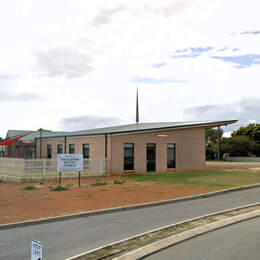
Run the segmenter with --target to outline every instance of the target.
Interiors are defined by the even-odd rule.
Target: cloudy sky
[[[260,123],[260,0],[159,0],[97,0],[93,1],[89,0],[1,0],[0,17],[0,107],[1,113],[0,136],[5,136],[8,129],[27,129],[76,130],[121,124],[135,123],[135,90],[139,86],[140,122],[239,119],[239,124],[246,124],[250,121]]]

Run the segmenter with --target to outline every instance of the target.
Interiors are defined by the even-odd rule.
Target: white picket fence
[[[42,178],[55,177],[59,175],[57,171],[57,159],[26,159],[8,158],[0,158],[0,175],[11,176],[23,178],[31,178],[38,177]],[[107,175],[108,171],[108,166],[109,162],[108,159],[102,158],[96,158],[92,159],[83,159],[83,171],[81,172],[81,176],[102,176]],[[78,173],[72,172],[63,172],[62,176],[70,177],[77,176]]]

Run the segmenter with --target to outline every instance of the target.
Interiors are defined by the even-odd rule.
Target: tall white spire
[[[136,122],[138,125],[139,121],[139,111],[138,96],[138,87],[136,87]]]

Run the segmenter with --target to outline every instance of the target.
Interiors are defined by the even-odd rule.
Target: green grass
[[[5,182],[2,180],[0,180],[0,184],[4,184]]]
[[[114,184],[121,185],[125,182],[124,180],[122,181],[115,179],[114,182]]]
[[[172,185],[186,187],[188,186],[193,187],[220,188],[218,189],[225,188],[237,187],[239,186],[248,185],[256,183],[260,183],[260,171],[220,171],[216,172],[184,172],[174,173],[156,174],[136,175],[132,175],[127,178],[139,182],[155,182],[161,184]]]
[[[51,188],[51,191],[63,191],[68,190],[68,188],[58,185],[57,187]]]
[[[43,198],[47,200],[53,200],[53,198],[52,197],[44,196]]]
[[[34,190],[38,189],[34,186],[31,185],[24,187],[23,190],[32,191],[30,190]]]
[[[101,182],[97,181],[97,182],[91,184],[91,186],[100,186],[107,185],[107,182]]]

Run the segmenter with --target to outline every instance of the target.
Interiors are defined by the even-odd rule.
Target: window
[[[83,150],[83,158],[88,159],[89,157],[89,144],[83,144],[83,148],[82,146]]]
[[[69,154],[74,154],[75,152],[75,145],[73,144],[69,144]]]
[[[48,145],[47,146],[47,158],[51,158],[52,156],[52,145],[50,144]]]
[[[176,149],[176,145],[174,144],[167,144],[167,168],[175,168],[176,166],[176,152],[175,154]]]
[[[57,154],[62,154],[62,144],[58,144],[57,147]]]
[[[124,146],[124,170],[133,170],[134,168],[134,144],[132,143],[125,143]]]
[[[147,168],[147,172],[155,172],[156,170],[156,144],[154,143],[147,143],[146,146],[146,160]]]

